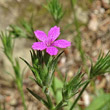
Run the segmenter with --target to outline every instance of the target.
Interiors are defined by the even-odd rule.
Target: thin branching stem
[[[52,101],[50,97],[49,91],[48,89],[45,93],[49,106],[49,110],[53,110],[53,105]]]
[[[54,110],[60,110],[64,102],[64,100],[61,100]]]
[[[18,85],[17,83],[18,89],[19,91],[22,99],[23,107],[24,105],[24,110],[27,110],[26,103],[25,105],[25,100],[24,96],[23,87],[20,81],[18,81]]]
[[[90,82],[90,79],[84,86],[83,88],[75,100],[70,109],[70,110],[74,110],[73,109],[80,98],[86,88]]]

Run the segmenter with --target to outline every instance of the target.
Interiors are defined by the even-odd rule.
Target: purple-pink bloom
[[[51,55],[56,55],[58,53],[58,49],[55,47],[64,48],[71,46],[71,42],[68,41],[63,39],[59,40],[56,40],[60,34],[60,27],[55,26],[51,28],[48,33],[48,37],[43,31],[38,30],[34,31],[35,35],[41,42],[37,42],[33,43],[32,47],[34,50],[38,50],[42,51],[42,50],[46,49],[46,52]]]

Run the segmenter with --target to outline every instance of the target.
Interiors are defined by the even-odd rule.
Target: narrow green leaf
[[[32,80],[42,88],[42,85],[39,84],[38,81],[31,77],[28,77]]]
[[[33,67],[24,59],[20,57],[28,66],[31,70],[36,79],[40,86],[42,86],[42,81],[37,70]]]
[[[35,98],[41,102],[48,108],[49,108],[49,106],[47,102],[48,101],[46,101],[38,95],[32,91],[28,88],[27,89]]]
[[[62,99],[62,94],[63,82],[59,79],[56,77],[54,77],[54,86],[52,82],[52,92],[53,94],[56,98],[56,102],[59,103]]]
[[[102,110],[102,108],[109,106],[107,105],[109,101],[110,102],[110,94],[103,94],[95,98],[92,102],[85,110]],[[105,109],[108,110],[110,109]],[[109,103],[109,104],[110,104],[110,103]]]

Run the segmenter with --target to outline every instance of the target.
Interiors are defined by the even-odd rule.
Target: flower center
[[[48,39],[45,41],[46,45],[46,46],[50,47],[48,46],[52,46],[53,42],[52,39]]]

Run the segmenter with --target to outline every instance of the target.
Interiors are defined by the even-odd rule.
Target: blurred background
[[[110,49],[110,0],[77,0],[72,7],[71,0],[59,0],[59,4],[61,4],[62,10],[58,13],[61,13],[61,17],[59,19],[55,19],[55,15],[51,11],[49,7],[49,3],[45,0],[0,0],[0,31],[11,30],[11,32],[15,30],[11,26],[23,28],[21,22],[21,21],[26,22],[32,22],[33,30],[41,30],[47,33],[52,26],[57,25],[61,28],[61,33],[60,38],[64,38],[67,40],[72,42],[72,46],[64,50],[64,54],[62,55],[60,60],[58,64],[58,68],[55,73],[57,77],[59,72],[64,75],[66,72],[70,78],[71,78],[81,65],[83,69],[82,71],[88,71],[87,69],[90,65],[89,57],[91,57],[94,62],[96,62],[97,57],[101,49],[106,54]],[[13,70],[10,63],[6,57],[3,52],[1,40],[0,41],[0,102],[1,110],[23,110],[22,102],[20,98],[19,92],[18,92],[14,83],[13,78],[5,73],[9,72],[13,74]],[[97,109],[91,108],[100,103],[101,100],[104,100],[105,97],[101,97],[110,92],[110,73],[102,76],[97,77],[89,86],[83,95],[78,103],[76,110],[110,110],[108,106],[108,102],[110,102],[110,96],[101,106],[101,108]],[[19,62],[22,69],[26,67],[23,82],[23,88],[25,93],[26,103],[27,107],[28,105],[28,110],[47,110],[40,102],[36,100],[30,95],[26,89],[28,87],[36,91],[39,95],[43,96],[40,89],[29,79],[29,76],[32,76],[32,74],[23,61],[22,62],[19,58]],[[33,43],[34,39],[20,37],[20,35],[15,39],[14,48],[14,57],[23,57],[31,63],[29,50],[30,50]],[[94,104],[95,97],[100,101]],[[85,73],[85,79],[87,76]],[[88,109],[89,105],[91,109]],[[92,106],[91,104],[92,101]]]

